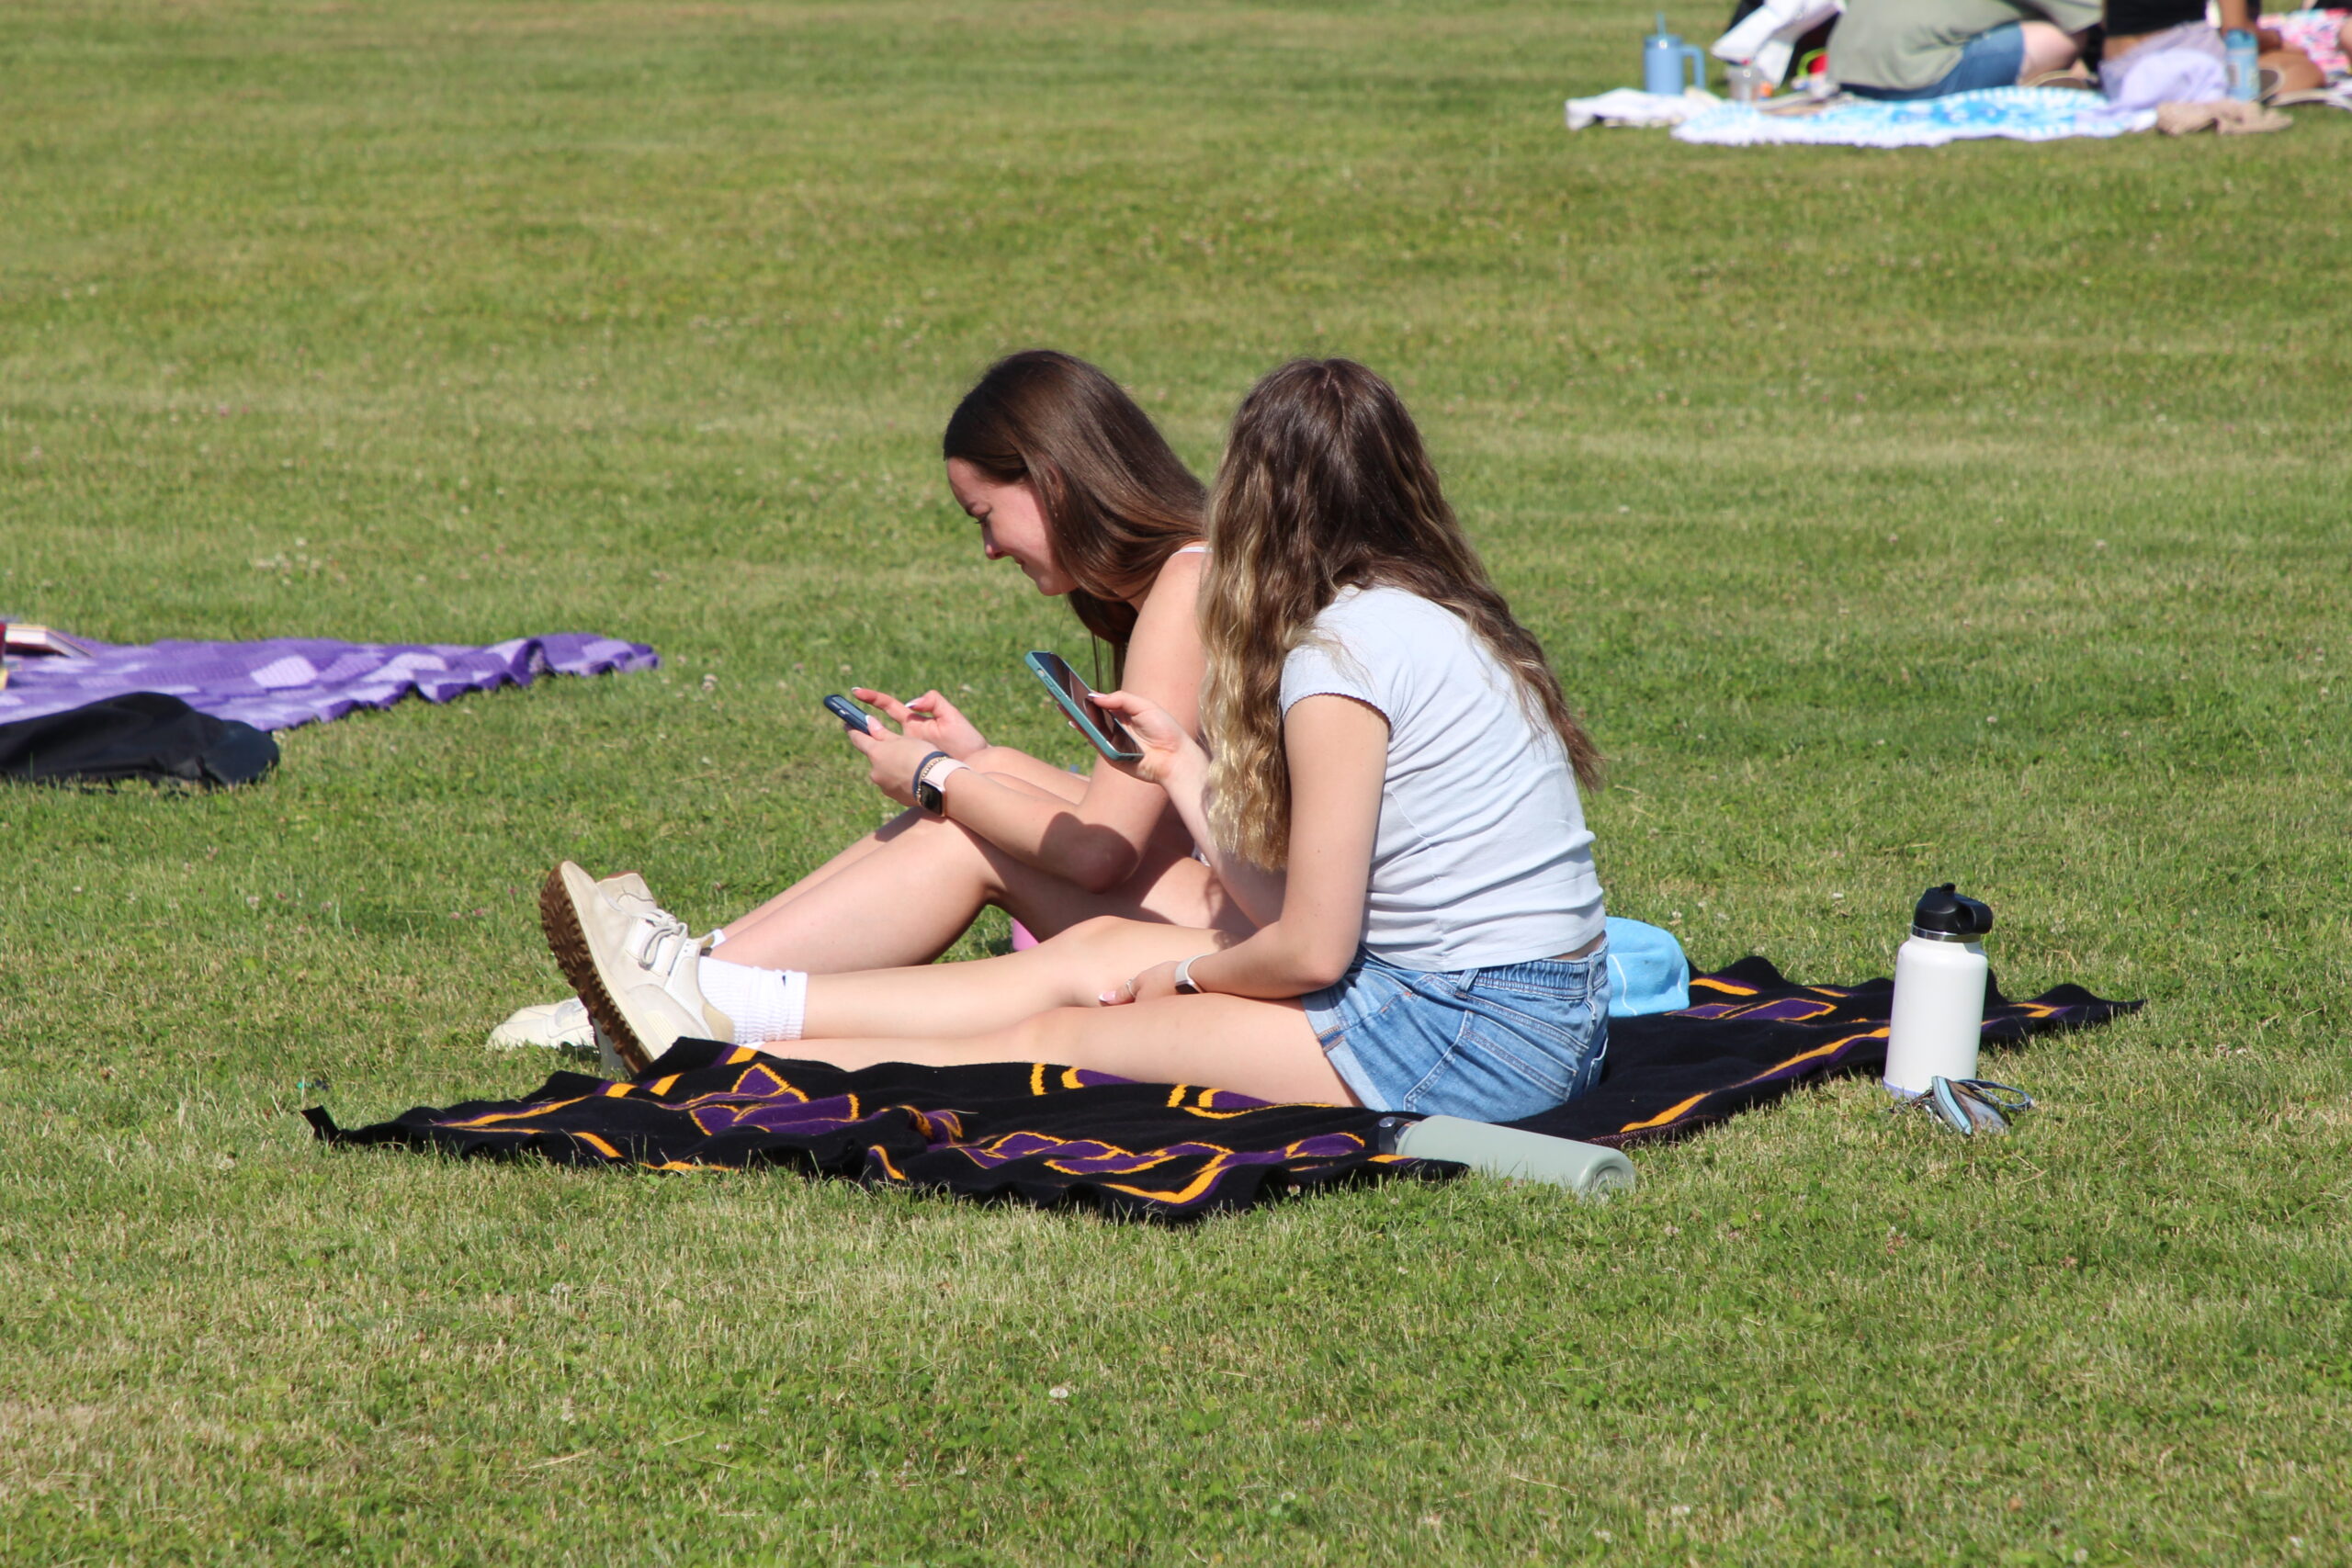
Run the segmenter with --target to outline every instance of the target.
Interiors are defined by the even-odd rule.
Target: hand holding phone
[[[967,761],[989,746],[985,736],[944,695],[934,688],[902,703],[890,694],[874,688],[853,688],[854,696],[898,724],[904,734],[922,740],[960,761]]]
[[[1170,789],[1171,797],[1196,789],[1205,774],[1207,759],[1198,741],[1166,711],[1142,695],[1123,691],[1097,694],[1096,705],[1121,720],[1142,755],[1132,761],[1114,760],[1114,765],[1135,778]]]
[[[1131,762],[1143,759],[1143,749],[1116,716],[1095,701],[1095,694],[1058,654],[1040,649],[1027,654],[1024,662],[1040,678],[1074,726],[1108,761]]]
[[[849,729],[860,733],[874,734],[875,719],[841,695],[831,694],[822,698],[822,705]]]

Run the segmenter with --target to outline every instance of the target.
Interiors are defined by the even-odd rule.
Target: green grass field
[[[273,781],[220,796],[0,788],[0,1561],[11,1562],[2339,1562],[2352,1557],[2352,1065],[2347,1065],[2352,267],[2344,197],[2352,118],[2303,109],[2286,136],[1875,152],[1693,150],[1650,133],[1564,132],[1558,100],[1628,80],[1649,11],[1595,4],[1065,5],[30,2],[0,14],[0,609],[112,640],[287,634],[453,641],[590,628],[657,644],[664,671],[400,709],[291,733]],[[881,817],[815,698],[850,683],[948,686],[993,736],[1077,760],[1017,657],[1080,641],[1066,613],[979,556],[934,461],[943,417],[990,355],[1040,342],[1093,356],[1128,383],[1204,471],[1249,380],[1295,353],[1352,354],[1400,384],[1468,524],[1616,761],[1592,812],[1612,910],[1674,926],[1702,965],[1755,952],[1827,981],[1884,974],[1919,888],[1950,878],[1995,903],[2002,980],[2151,998],[2140,1018],[1989,1064],[2047,1108],[1990,1147],[1881,1117],[1874,1086],[1845,1081],[1640,1159],[1642,1190],[1604,1209],[1490,1183],[1341,1193],[1172,1233],[760,1176],[634,1179],[322,1150],[291,1111],[319,1077],[345,1122],[532,1086],[554,1064],[486,1053],[481,1034],[512,1006],[561,995],[530,895],[554,859],[638,868],[698,923],[737,913]],[[1703,40],[1721,17],[1679,3],[1669,21]]]

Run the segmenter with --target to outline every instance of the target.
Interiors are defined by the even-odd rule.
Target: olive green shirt
[[[1828,71],[1837,81],[1902,93],[1934,85],[1958,63],[1963,46],[1973,38],[2007,23],[2043,19],[2072,34],[2100,22],[2101,0],[1849,0],[1828,41]]]

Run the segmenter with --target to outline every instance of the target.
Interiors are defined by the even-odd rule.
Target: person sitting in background
[[[2101,19],[2098,0],[1850,0],[1828,40],[1828,73],[1844,89],[1861,96],[1892,102],[1927,99],[1971,90],[2024,85],[2073,67],[2080,58],[2084,34]]]
[[[2208,22],[2206,0],[2107,0],[2104,15],[2104,41],[2099,68],[2100,87],[2118,108],[2152,109],[2166,103],[2211,102],[2231,96],[2224,34],[2257,27],[2260,0],[2219,0],[2219,28]],[[2274,50],[2261,63],[2273,71],[2282,71],[2286,57]]]
[[[2260,21],[2256,28],[2264,69],[2277,72],[2272,91],[2302,91],[2338,82],[2352,74],[2352,9],[2303,9],[2286,13]]]

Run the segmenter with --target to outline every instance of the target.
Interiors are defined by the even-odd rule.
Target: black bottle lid
[[[1933,940],[1970,942],[1992,930],[1994,914],[1987,904],[1957,894],[1953,883],[1927,889],[1916,907],[1913,922],[1913,934]]]

